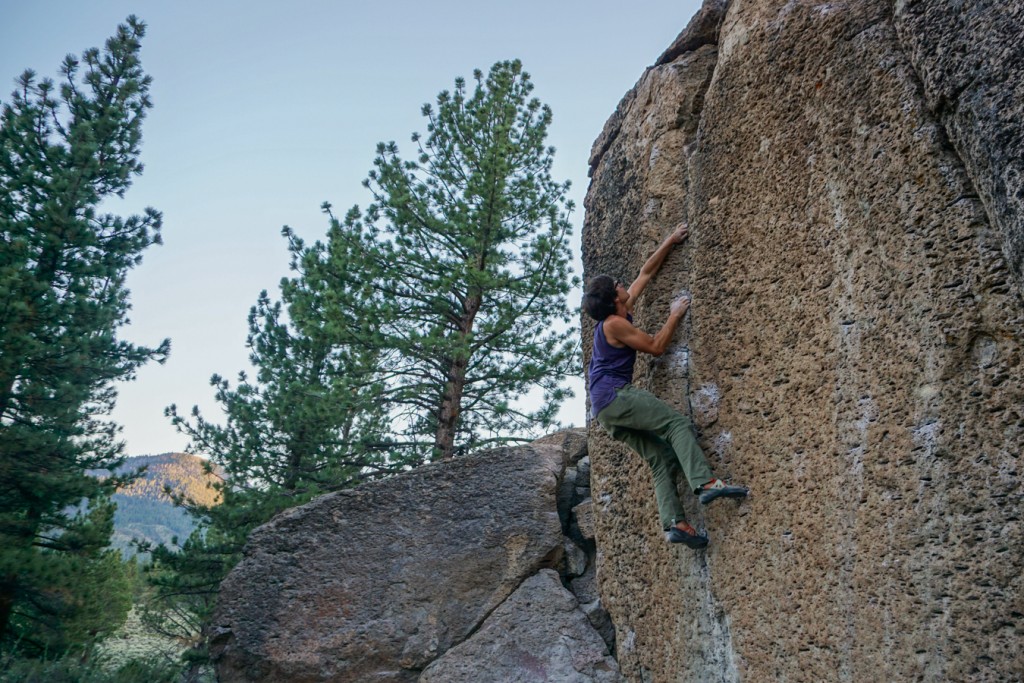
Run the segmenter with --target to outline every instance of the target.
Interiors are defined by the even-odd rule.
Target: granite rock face
[[[558,448],[500,449],[480,456],[422,467],[415,472],[324,497],[282,514],[252,534],[245,557],[221,587],[216,625],[225,630],[218,668],[222,680],[357,680],[373,676],[380,680],[415,680],[420,670],[454,644],[461,641],[526,578],[556,559],[562,548],[562,536],[555,505],[555,493],[563,462]]]
[[[252,533],[243,560],[223,582],[213,623],[213,652],[220,681],[264,681],[280,683],[315,681],[416,681],[430,664],[460,644],[464,653],[480,648],[533,648],[537,638],[573,641],[560,648],[553,643],[536,665],[553,672],[576,671],[574,681],[619,681],[608,641],[615,636],[593,590],[584,594],[586,606],[565,588],[548,586],[551,577],[567,586],[576,576],[594,572],[594,547],[577,533],[572,508],[581,504],[580,489],[589,486],[589,476],[579,476],[579,463],[586,458],[586,431],[572,430],[541,439],[528,446],[496,450],[423,467],[392,478],[322,497],[282,514]],[[456,671],[467,680],[507,680],[489,677],[490,663],[453,656],[439,669]],[[514,671],[515,661],[506,660],[502,672]],[[557,604],[549,605],[537,595],[551,597]],[[446,674],[435,673],[430,680],[446,680]]]
[[[552,570],[543,570],[525,581],[487,620],[468,640],[453,648],[427,668],[419,680],[423,683],[478,683],[485,680],[497,683],[531,683],[537,681],[556,681],[568,683],[617,683],[622,681],[616,662],[608,653],[608,647],[577,607],[576,597],[562,586],[557,573]]]
[[[928,107],[942,123],[962,162],[973,186],[984,203],[991,224],[1001,235],[1004,254],[1018,284],[1024,282],[1024,126],[1022,120],[1024,95],[1024,3],[995,0],[975,0],[969,3],[958,0],[901,0],[894,5],[894,26],[922,85]]]
[[[692,239],[674,252],[636,307],[637,325],[656,332],[676,294],[691,290],[694,304],[665,356],[638,361],[635,382],[693,417],[715,474],[752,486],[752,497],[701,508],[689,493],[682,494],[691,524],[708,530],[712,544],[702,553],[666,544],[661,535],[647,465],[591,423],[589,456],[600,595],[615,625],[619,666],[630,681],[1018,680],[1024,670],[1024,490],[1019,473],[1024,439],[1024,307],[1021,294],[1021,145],[1024,116],[1021,3],[977,2],[712,0],[623,100],[594,145],[583,239],[585,273],[631,277],[676,222],[688,219]],[[584,349],[589,354],[593,324],[584,322]]]

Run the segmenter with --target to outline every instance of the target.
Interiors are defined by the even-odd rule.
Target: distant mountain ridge
[[[183,494],[201,504],[210,505],[216,502],[217,494],[211,484],[218,479],[215,474],[208,474],[205,470],[207,460],[187,453],[168,452],[164,454],[131,457],[117,470],[119,474],[146,467],[146,474],[116,495],[128,497],[140,497],[168,503],[173,502],[165,490],[165,485],[178,494]]]
[[[166,489],[205,505],[216,504],[217,494],[212,485],[219,477],[215,474],[205,472],[205,459],[190,454],[170,452],[158,455],[129,457],[116,472],[123,473],[146,467],[146,472],[130,485],[114,494],[113,500],[117,505],[114,522],[113,546],[119,548],[127,556],[135,554],[133,540],[146,540],[156,543],[172,544],[175,538],[182,543],[196,527],[193,520],[182,508],[176,507]],[[106,470],[93,472],[98,476],[106,475]]]

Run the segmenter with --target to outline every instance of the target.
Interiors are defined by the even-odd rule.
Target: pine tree
[[[319,246],[310,249],[286,226],[293,276],[281,281],[281,301],[273,302],[265,290],[249,313],[247,342],[255,377],[241,373],[235,387],[217,374],[210,379],[225,417],[224,425],[207,421],[196,407],[190,417],[180,415],[172,404],[166,412],[178,429],[190,437],[189,452],[208,456],[209,469],[218,475],[216,503],[201,504],[180,495],[176,500],[193,514],[199,525],[181,548],[152,547],[154,565],[149,578],[158,590],[158,602],[150,618],[181,635],[199,636],[203,623],[213,608],[219,583],[239,559],[250,531],[284,509],[306,502],[315,496],[398,471],[403,467],[386,435],[376,353],[346,341],[351,335],[339,332],[325,310],[333,301],[323,282]]]
[[[476,87],[470,94],[463,79],[456,79],[454,90],[439,93],[436,109],[425,104],[427,138],[412,135],[419,151],[414,162],[401,159],[396,143],[379,144],[373,170],[365,182],[375,199],[363,214],[357,208],[332,223],[329,240],[354,245],[366,260],[358,271],[366,282],[353,284],[345,275],[346,262],[335,264],[336,277],[354,289],[350,305],[330,312],[335,316],[362,316],[375,326],[363,334],[362,343],[391,359],[385,397],[407,440],[432,457],[451,458],[455,452],[522,437],[552,425],[560,402],[570,394],[562,380],[576,370],[577,356],[565,296],[576,281],[570,274],[568,184],[551,180],[554,149],[544,146],[552,110],[530,96],[534,86],[518,61],[495,63],[487,76],[475,71]],[[534,388],[543,392],[542,406],[532,411],[515,403]]]
[[[249,314],[247,344],[255,377],[240,372],[236,387],[217,374],[210,378],[227,423],[209,423],[195,406],[190,419],[180,416],[173,405],[166,410],[175,427],[190,437],[189,452],[208,456],[208,467],[220,475],[218,504],[201,506],[186,500],[187,505],[208,519],[217,515],[246,515],[225,521],[224,529],[250,529],[281,510],[302,503],[317,494],[348,487],[364,480],[396,471],[402,465],[394,460],[381,409],[377,356],[372,350],[346,342],[346,334],[338,334],[327,310],[332,303],[316,269],[322,259],[287,227],[282,231],[289,243],[292,270],[298,275],[281,281],[281,301],[274,302],[264,290]]]
[[[159,242],[160,214],[152,209],[127,218],[101,213],[96,208],[105,197],[122,196],[142,167],[139,158],[142,122],[149,103],[149,80],[138,60],[145,25],[131,16],[102,49],[89,49],[80,60],[70,55],[62,62],[60,87],[26,70],[9,102],[3,104],[0,131],[0,643],[19,643],[23,650],[59,650],[75,632],[102,632],[99,615],[118,620],[107,608],[118,602],[98,588],[113,565],[108,553],[112,510],[107,498],[125,477],[93,478],[86,470],[108,469],[112,474],[122,459],[117,426],[106,419],[116,398],[113,382],[131,379],[139,365],[151,360],[164,361],[170,345],[166,340],[155,350],[118,340],[117,329],[127,322],[129,306],[125,277],[149,245]]]

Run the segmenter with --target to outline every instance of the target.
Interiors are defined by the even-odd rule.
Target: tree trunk
[[[442,399],[439,415],[434,447],[434,458],[449,459],[454,456],[454,442],[464,388],[467,363],[467,359],[457,358],[452,362],[445,394]]]
[[[467,299],[459,329],[456,334],[458,342],[449,370],[445,393],[441,401],[435,438],[433,459],[451,459],[454,455],[454,442],[457,430],[469,359],[465,343],[472,331],[475,317],[482,303],[482,293],[476,293]]]
[[[15,586],[17,581],[17,575],[8,575],[3,578],[3,585],[0,589],[0,643],[6,633],[13,607]]]

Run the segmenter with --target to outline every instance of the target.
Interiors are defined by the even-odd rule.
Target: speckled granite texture
[[[1019,471],[1024,442],[1024,309],[1021,294],[1022,47],[1022,3],[881,1],[711,0],[625,98],[594,145],[583,240],[585,275],[631,276],[678,220],[689,219],[692,239],[672,255],[637,307],[636,323],[654,333],[680,291],[692,291],[694,305],[666,355],[638,363],[636,382],[693,416],[715,472],[753,487],[749,501],[722,501],[705,510],[684,493],[690,521],[711,535],[707,552],[667,545],[661,537],[647,465],[592,424],[589,436],[600,595],[615,624],[619,666],[630,681],[1012,681],[1024,678],[1024,494]],[[593,325],[584,320],[586,353]]]

